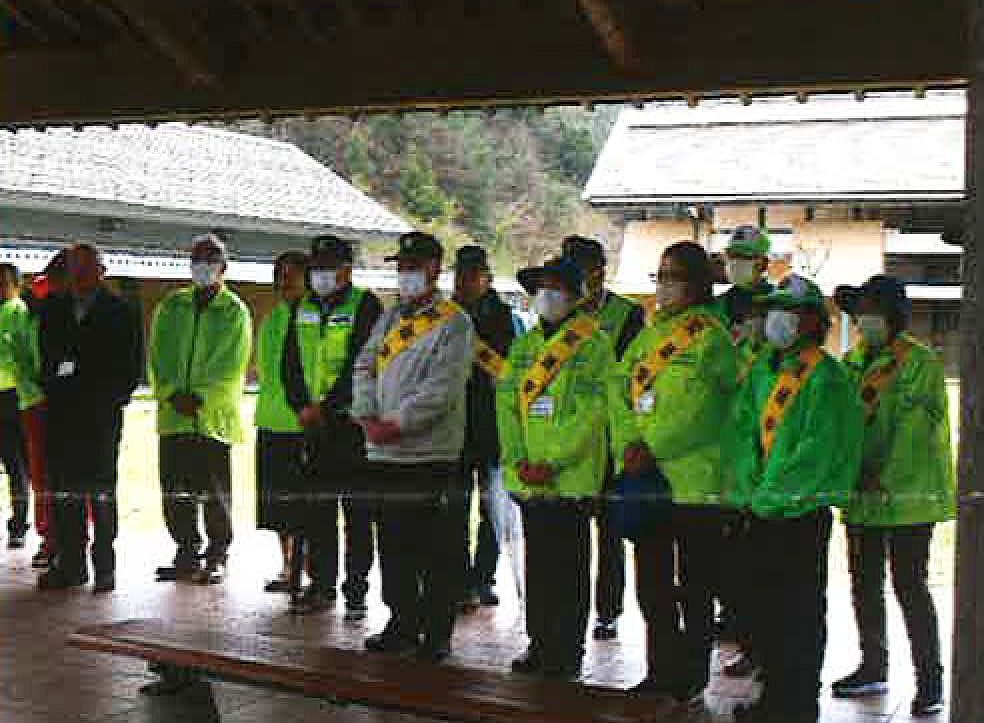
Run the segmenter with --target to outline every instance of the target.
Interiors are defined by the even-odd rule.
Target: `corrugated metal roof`
[[[75,212],[85,212],[87,203],[95,214],[128,217],[152,215],[166,221],[172,216],[184,222],[190,219],[214,217],[225,225],[249,227],[254,222],[275,230],[278,224],[348,233],[357,237],[398,234],[410,230],[408,224],[292,144],[234,132],[171,123],[152,128],[138,125],[67,130],[0,132],[0,191],[6,203],[54,201]]]
[[[960,91],[939,91],[922,98],[898,94],[877,95],[858,103],[851,95],[825,96],[801,104],[792,97],[758,100],[747,106],[736,100],[707,101],[692,109],[681,103],[653,103],[640,110],[625,109],[598,159],[583,196],[595,205],[642,205],[673,202],[809,201],[840,200],[938,200],[960,198],[964,195],[965,95]]]

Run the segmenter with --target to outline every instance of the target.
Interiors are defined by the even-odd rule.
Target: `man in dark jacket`
[[[454,266],[455,278],[454,300],[469,313],[476,332],[475,358],[466,389],[467,402],[465,439],[462,462],[463,492],[454,522],[464,535],[462,549],[464,582],[463,603],[466,608],[498,604],[498,598],[493,589],[499,554],[498,531],[494,522],[495,504],[492,482],[497,471],[499,452],[495,410],[495,384],[515,334],[510,308],[489,285],[491,277],[485,250],[481,246],[469,245],[458,249]],[[477,475],[481,499],[476,555],[472,561],[469,528],[471,497]]]
[[[57,554],[50,569],[39,577],[39,587],[51,589],[78,586],[89,581],[85,552],[84,507],[87,498],[91,506],[94,526],[92,553],[96,592],[110,592],[115,586],[115,558],[113,545],[117,529],[116,487],[118,454],[123,422],[123,410],[138,382],[143,362],[141,325],[133,308],[103,285],[105,269],[100,252],[89,244],[77,244],[68,251],[71,292],[50,297],[40,313],[38,338],[41,367],[40,381],[47,400],[48,445],[47,455],[54,500],[54,521]]]

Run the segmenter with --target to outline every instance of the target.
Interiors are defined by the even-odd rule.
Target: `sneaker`
[[[402,633],[394,628],[387,626],[382,632],[366,637],[365,644],[366,649],[373,652],[406,653],[415,650],[418,646],[418,641],[416,637]]]
[[[364,600],[347,600],[344,618],[345,622],[358,622],[364,620],[367,616],[368,607]]]
[[[38,550],[32,558],[32,568],[37,569],[45,569],[50,566],[51,556],[47,549],[43,548]]]
[[[415,654],[420,659],[435,663],[440,663],[451,655],[450,642],[444,641],[437,643],[431,643],[426,641],[416,649]]]
[[[867,669],[862,665],[853,673],[837,681],[832,684],[832,696],[837,697],[864,697],[882,695],[888,692],[887,676],[885,672]]]
[[[12,550],[25,548],[26,543],[26,533],[16,533],[18,534],[11,533],[8,539],[7,548]]]
[[[593,639],[601,641],[614,640],[618,634],[617,621],[613,619],[599,619],[596,624],[593,631]]]
[[[512,661],[511,666],[511,670],[516,673],[527,674],[532,674],[540,672],[543,669],[544,665],[540,652],[530,646],[524,654]]]
[[[292,604],[291,611],[297,614],[308,614],[320,612],[330,608],[335,600],[334,595],[330,595],[314,585],[310,585],[304,591]]]
[[[917,693],[911,704],[910,712],[912,716],[917,717],[931,716],[939,714],[944,710],[944,706],[942,686],[942,679],[938,678],[927,683],[919,683],[917,687]]]

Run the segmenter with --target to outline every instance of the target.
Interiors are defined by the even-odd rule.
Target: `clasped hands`
[[[399,439],[401,432],[398,424],[392,421],[379,418],[380,417],[365,417],[354,420],[365,430],[367,440],[372,444],[383,445],[395,443]]]

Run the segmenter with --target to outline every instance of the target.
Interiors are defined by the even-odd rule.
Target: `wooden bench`
[[[668,720],[672,706],[659,697],[629,694],[621,690],[422,662],[413,658],[324,647],[302,639],[270,637],[174,627],[157,620],[134,620],[81,628],[68,639],[72,647],[144,659],[176,690],[202,676],[288,690],[341,703],[355,703],[431,717],[469,722],[536,723],[648,723]]]

